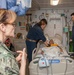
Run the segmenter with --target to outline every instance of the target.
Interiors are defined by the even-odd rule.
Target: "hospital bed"
[[[54,42],[57,42],[55,43],[60,44],[58,45],[62,48],[63,52],[60,51],[60,48],[56,47],[58,46],[45,47],[39,48],[39,50],[34,49],[33,52],[32,61],[30,63],[29,67],[30,75],[74,75],[74,61],[68,54],[66,50],[59,40],[55,39]]]

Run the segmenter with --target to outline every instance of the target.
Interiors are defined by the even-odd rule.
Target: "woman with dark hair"
[[[31,28],[30,29],[26,37],[26,41],[27,51],[29,62],[32,60],[32,53],[33,49],[37,47],[37,42],[38,44],[39,40],[42,40],[46,46],[48,46],[48,42],[45,37],[43,31],[47,24],[47,20],[45,19],[41,19],[41,21],[40,22],[36,24]]]

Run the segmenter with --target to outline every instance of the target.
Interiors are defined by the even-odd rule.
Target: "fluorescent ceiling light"
[[[50,0],[50,4],[56,6],[54,5],[58,5],[59,0]]]

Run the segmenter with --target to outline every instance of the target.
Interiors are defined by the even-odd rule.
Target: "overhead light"
[[[54,5],[58,5],[59,0],[50,0],[50,4],[56,6]]]

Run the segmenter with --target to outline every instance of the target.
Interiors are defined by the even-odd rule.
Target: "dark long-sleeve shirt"
[[[27,39],[28,37],[29,39],[38,41],[41,40],[44,42],[46,41],[46,39],[44,35],[43,31],[40,26],[39,27],[37,23],[36,25],[33,26],[29,31],[27,35]]]
[[[72,40],[74,40],[74,26],[73,24],[72,31]]]

